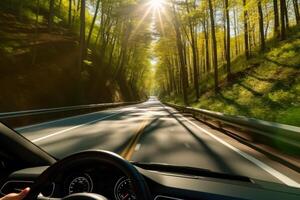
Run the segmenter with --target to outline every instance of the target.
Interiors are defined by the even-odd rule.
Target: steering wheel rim
[[[37,179],[31,189],[25,200],[31,200],[36,199],[42,190],[43,187],[48,183],[52,182],[56,176],[57,173],[66,167],[78,162],[93,161],[97,161],[103,163],[109,164],[117,168],[122,172],[130,179],[132,184],[133,190],[138,200],[150,200],[151,196],[150,191],[143,177],[133,165],[129,162],[120,156],[112,152],[107,151],[103,150],[90,150],[88,151],[84,151],[70,155],[63,159],[58,161],[46,169]]]

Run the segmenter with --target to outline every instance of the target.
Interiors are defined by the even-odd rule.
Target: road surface
[[[299,186],[300,180],[300,175],[296,172],[276,162],[269,159],[262,154],[242,144],[222,133],[209,127],[202,123],[188,116],[184,116],[173,109],[162,104],[155,98],[151,98],[145,103],[118,108],[82,115],[57,120],[30,126],[19,128],[18,132],[57,158],[61,158],[78,151],[90,149],[102,149],[112,151],[117,153],[129,160],[143,162],[166,163],[176,165],[181,165],[207,169],[220,172],[242,175],[257,179],[282,183],[292,186]]]

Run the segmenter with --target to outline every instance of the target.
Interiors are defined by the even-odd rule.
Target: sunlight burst
[[[163,7],[164,1],[165,0],[150,0],[150,4],[153,9],[161,9]]]

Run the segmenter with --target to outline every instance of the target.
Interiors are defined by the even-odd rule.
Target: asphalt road
[[[287,185],[300,187],[300,174],[276,162],[269,159],[262,154],[242,144],[220,132],[211,128],[200,122],[199,122],[188,116],[184,116],[172,108],[163,105],[156,98],[152,98],[148,101],[141,104],[118,108],[57,120],[17,129],[24,136],[57,158],[61,158],[78,151],[90,149],[102,149],[112,151],[117,153],[129,160],[143,162],[167,163],[177,165],[182,165],[208,169],[214,171],[242,175],[257,179],[287,184]]]

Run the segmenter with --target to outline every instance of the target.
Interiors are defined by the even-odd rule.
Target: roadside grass
[[[233,81],[229,83],[224,83],[226,76],[220,76],[221,88],[219,94],[213,94],[211,85],[201,89],[205,91],[198,101],[190,101],[196,98],[193,91],[189,88],[189,94],[190,106],[205,109],[216,111],[232,115],[239,115],[296,126],[300,126],[300,30],[298,26],[290,30],[289,39],[280,42],[268,41],[269,49],[264,53],[259,54],[255,52],[250,60],[246,61],[246,59],[242,56],[237,57],[232,63]],[[172,95],[163,100],[173,103],[183,104],[182,97]],[[212,81],[208,81],[209,85],[212,84]]]

